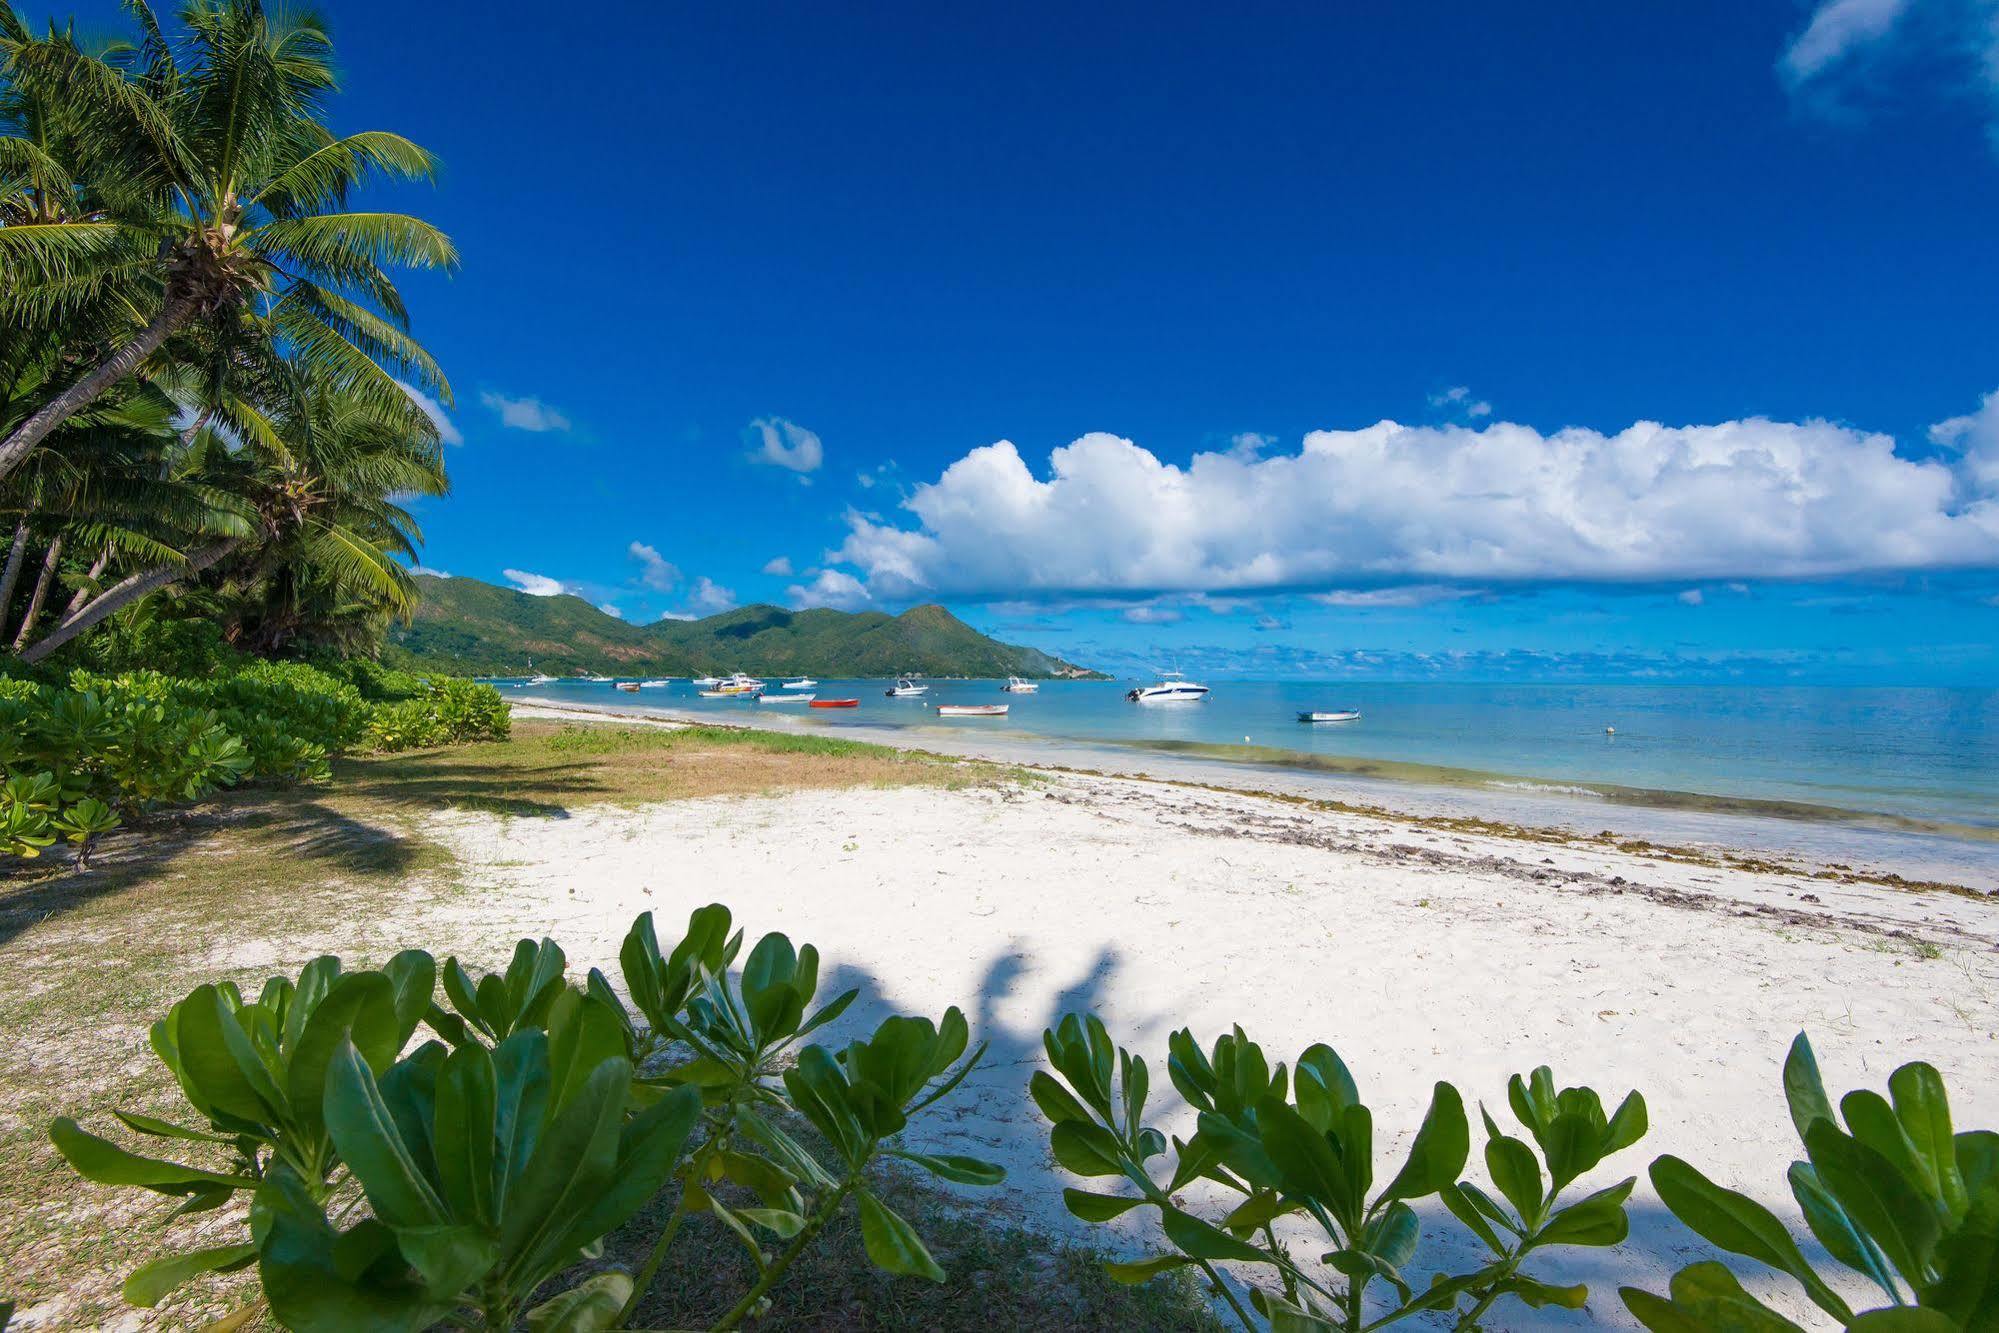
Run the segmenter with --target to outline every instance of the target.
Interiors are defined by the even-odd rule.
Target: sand
[[[1205,1044],[1234,1022],[1285,1060],[1317,1040],[1339,1049],[1376,1113],[1379,1179],[1394,1169],[1438,1078],[1505,1119],[1506,1076],[1548,1062],[1561,1083],[1589,1082],[1611,1102],[1636,1086],[1651,1105],[1651,1136],[1583,1182],[1593,1186],[1638,1173],[1632,1242],[1619,1252],[1559,1251],[1538,1273],[1593,1286],[1588,1309],[1573,1314],[1502,1306],[1495,1328],[1633,1327],[1614,1291],[1628,1281],[1661,1290],[1670,1271],[1709,1252],[1661,1208],[1642,1171],[1658,1152],[1679,1153],[1798,1224],[1782,1176],[1797,1150],[1779,1087],[1779,1064],[1794,1033],[1811,1033],[1832,1090],[1883,1085],[1896,1064],[1923,1058],[1945,1071],[1960,1128],[1999,1125],[1999,915],[1988,900],[1648,858],[1601,845],[1562,846],[1318,810],[1269,798],[1134,780],[1049,773],[1035,782],[958,790],[866,790],[586,808],[549,820],[455,813],[430,823],[480,888],[445,907],[435,937],[490,940],[492,965],[518,935],[555,935],[577,968],[614,967],[618,943],[636,912],[653,910],[669,940],[695,905],[724,901],[748,929],[816,943],[826,961],[825,992],[858,985],[864,998],[832,1034],[862,1029],[890,1010],[936,1014],[957,1003],[991,1047],[983,1068],[913,1135],[921,1146],[999,1159],[1010,1177],[975,1204],[1062,1234],[1103,1233],[1067,1218],[1058,1196],[1071,1179],[1048,1156],[1046,1127],[1024,1093],[1044,1027],[1069,1010],[1092,1009],[1154,1068],[1154,1124],[1185,1135],[1192,1124],[1163,1075],[1167,1033],[1188,1025]],[[1476,1258],[1461,1227],[1430,1204],[1417,1275]],[[1824,1324],[1784,1281],[1753,1275],[1750,1285],[1810,1328]],[[1159,1248],[1141,1212],[1121,1240],[1133,1253]]]

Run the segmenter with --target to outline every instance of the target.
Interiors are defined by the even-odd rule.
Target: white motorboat
[[[761,694],[767,687],[765,681],[737,672],[717,684],[716,689],[722,693],[734,695],[748,694],[753,695]]]
[[[714,687],[722,683],[719,677],[707,675],[693,678],[690,683],[699,688],[705,689]]]
[[[555,683],[557,678],[544,674],[534,674],[525,681],[525,685],[534,686]]]
[[[1298,715],[1298,720],[1303,723],[1338,723],[1358,721],[1361,717],[1360,710],[1330,710],[1328,711],[1301,711]]]
[[[884,692],[889,697],[916,697],[926,694],[929,686],[918,684],[908,678],[897,678],[895,685]]]
[[[939,717],[1002,717],[1008,715],[1009,705],[1002,704],[962,705],[940,704],[935,711]]]
[[[1163,672],[1158,683],[1131,689],[1125,696],[1128,701],[1142,703],[1200,702],[1209,692],[1209,687],[1185,680],[1180,672]]]
[[[1034,693],[1038,692],[1038,683],[1015,676],[1009,676],[1006,682],[1001,688],[1003,692],[1022,694]]]
[[[816,686],[818,682],[810,678],[802,677],[797,679],[784,682],[782,688],[788,691],[810,690]]]
[[[812,692],[788,692],[780,694],[763,694],[756,696],[758,702],[764,704],[798,704],[811,703],[817,696]]]
[[[664,688],[670,684],[670,678],[665,679],[647,680],[639,683],[641,688]]]
[[[712,699],[746,701],[754,701],[758,699],[760,691],[718,689],[697,691],[699,698]]]

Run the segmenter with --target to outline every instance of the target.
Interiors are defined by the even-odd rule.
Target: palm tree
[[[129,52],[93,56],[62,31],[36,39],[1,0],[0,43],[14,133],[0,137],[0,315],[43,324],[64,304],[110,299],[120,318],[65,378],[0,438],[0,480],[77,411],[140,371],[177,333],[204,324],[224,342],[246,322],[350,396],[388,415],[409,408],[401,378],[449,402],[449,388],[432,358],[409,336],[406,312],[390,268],[456,268],[456,251],[440,230],[406,214],[346,210],[349,195],[374,176],[434,181],[436,160],[408,138],[382,130],[337,137],[324,127],[325,101],[336,85],[326,24],[311,8],[268,13],[260,0],[188,0],[178,14],[186,38],[170,43],[145,0],[130,0],[141,38]]]

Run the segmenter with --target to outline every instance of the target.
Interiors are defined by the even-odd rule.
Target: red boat
[[[855,708],[858,704],[858,699],[851,698],[847,699],[834,699],[814,700],[808,705],[812,708]]]

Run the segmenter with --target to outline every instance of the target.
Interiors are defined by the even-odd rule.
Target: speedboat
[[[1361,718],[1360,710],[1332,710],[1330,711],[1301,711],[1298,715],[1298,721],[1305,723],[1337,723],[1357,721]]]
[[[935,711],[939,717],[995,717],[1006,716],[1010,706],[1002,704],[960,705],[940,704]]]
[[[1158,683],[1131,689],[1125,696],[1128,701],[1144,703],[1199,702],[1209,693],[1209,687],[1188,681],[1179,672],[1163,672]]]
[[[758,702],[764,704],[782,704],[803,703],[808,704],[814,701],[815,695],[810,692],[789,692],[781,694],[762,694],[755,696]]]
[[[531,686],[537,686],[555,683],[558,678],[540,673],[528,677],[524,684]]]
[[[734,695],[745,694],[755,695],[760,694],[766,689],[766,682],[737,672],[719,683],[716,687],[721,692]]]
[[[641,688],[664,688],[670,684],[670,678],[640,681],[639,684]]]
[[[927,693],[929,686],[918,684],[908,678],[897,678],[895,685],[884,692],[889,697],[916,697]]]
[[[714,690],[702,690],[697,692],[699,698],[744,701],[754,701],[759,697],[760,691],[718,689]]]
[[[1038,692],[1038,683],[1015,676],[1009,676],[1006,682],[1001,688],[1003,692],[1021,694],[1034,693]]]
[[[692,678],[691,683],[698,688],[712,688],[722,683],[720,678],[710,675]]]
[[[782,688],[789,691],[809,690],[816,686],[818,682],[810,678],[801,677],[797,679],[784,682]]]

